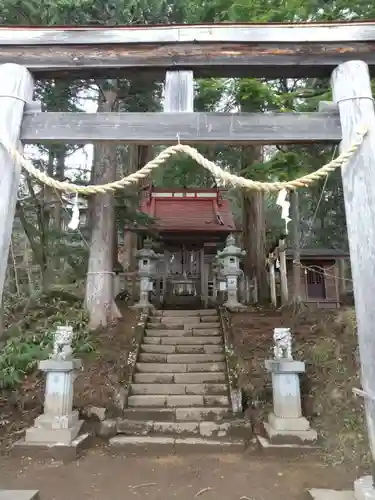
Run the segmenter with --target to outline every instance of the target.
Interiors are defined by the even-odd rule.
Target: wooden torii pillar
[[[19,148],[20,142],[20,134],[25,104],[31,102],[33,97],[34,85],[33,79],[30,73],[25,67],[14,64],[5,64],[0,66],[0,79],[1,83],[0,98],[0,138],[7,142],[8,146],[15,149]],[[21,174],[21,167],[1,145],[0,148],[0,262],[0,302],[2,299],[5,279],[15,211]]]
[[[337,67],[333,72],[331,80],[334,101],[338,104],[342,130],[342,149],[347,150],[353,143],[360,127],[366,127],[368,132],[358,153],[342,169],[342,177],[350,252],[356,312],[359,348],[360,354],[363,392],[365,401],[365,410],[369,440],[373,463],[375,464],[375,292],[375,115],[369,70],[367,64],[361,61],[349,61]],[[373,479],[375,475],[375,468],[373,468]]]

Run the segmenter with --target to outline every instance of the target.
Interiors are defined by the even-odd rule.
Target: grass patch
[[[88,315],[83,311],[81,301],[75,299],[71,300],[42,295],[34,300],[32,306],[28,305],[23,309],[9,309],[6,321],[13,319],[14,323],[9,326],[6,332],[0,354],[0,390],[13,390],[21,384],[26,375],[34,371],[39,360],[46,359],[52,350],[53,336],[57,326],[66,325],[72,326],[74,331],[73,350],[76,355],[93,352],[95,347],[92,335],[88,329]]]

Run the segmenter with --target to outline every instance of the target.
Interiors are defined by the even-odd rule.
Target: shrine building
[[[232,233],[238,232],[228,200],[224,199],[220,189],[171,189],[150,187],[144,194],[140,207],[141,212],[153,218],[154,222],[148,230],[152,230],[156,234],[159,241],[159,253],[163,254],[164,258],[159,259],[157,266],[156,285],[157,294],[161,294],[163,303],[177,305],[189,305],[199,307],[206,307],[212,294],[214,261],[217,251],[224,247],[227,236]]]

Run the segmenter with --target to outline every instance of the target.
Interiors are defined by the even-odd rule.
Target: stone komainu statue
[[[276,359],[284,358],[287,359],[292,359],[292,336],[290,328],[275,328],[273,336],[274,344],[274,355]]]
[[[55,359],[62,360],[71,359],[73,352],[72,347],[73,335],[73,331],[72,327],[64,326],[58,326],[54,336],[52,358]]]

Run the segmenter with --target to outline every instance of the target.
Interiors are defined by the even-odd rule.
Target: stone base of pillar
[[[153,310],[156,308],[152,305],[154,304],[142,302],[139,302],[129,307],[132,309],[148,309]]]
[[[263,425],[270,443],[275,444],[286,444],[307,445],[314,444],[317,440],[317,432],[309,427],[309,422],[304,418],[290,419],[278,418],[274,416],[270,418],[268,423],[264,423]],[[277,424],[275,428],[272,424]],[[270,423],[270,419],[272,423]]]
[[[276,431],[297,431],[301,432],[310,430],[310,424],[308,420],[304,417],[290,418],[280,417],[276,416],[272,411],[268,416],[268,423],[270,427]]]
[[[71,414],[58,417],[51,416],[47,414],[43,414],[35,419],[34,426],[27,429],[25,434],[25,438],[15,444],[12,450],[12,454],[18,456],[24,456],[42,458],[52,458],[65,461],[74,460],[78,457],[79,453],[83,446],[87,444],[89,434],[83,434],[78,436],[84,421],[79,420],[79,415],[77,411],[73,411]]]
[[[35,444],[36,443],[52,443],[50,444],[59,443],[69,445],[78,435],[83,424],[83,420],[79,420],[78,412],[73,412],[72,414],[61,417],[51,417],[47,415],[42,415],[35,419],[34,426],[26,430],[25,439],[25,443]]]
[[[310,497],[314,500],[355,500],[354,492],[349,490],[345,490],[321,489],[314,489],[316,488],[308,490]]]
[[[81,454],[83,449],[87,447],[89,442],[89,434],[85,433],[78,436],[68,444],[66,444],[59,442],[29,442],[23,439],[15,443],[11,450],[11,455],[17,457],[23,457],[34,458],[44,460],[52,459],[59,461],[67,462],[76,460]]]
[[[266,455],[273,458],[296,458],[308,454],[309,456],[316,454],[319,459],[321,451],[317,445],[313,444],[294,444],[290,443],[286,444],[278,444],[270,441],[270,440],[263,436],[258,435],[257,440],[262,450],[262,454]]]
[[[313,489],[309,490],[309,494],[313,500],[375,500],[375,489],[373,484],[373,480],[372,476],[364,476],[357,479],[354,483],[354,491],[346,490],[339,491],[330,489]]]
[[[0,500],[40,500],[39,491],[37,490],[1,490],[0,488]]]
[[[239,312],[247,309],[248,308],[239,302],[233,302],[225,301],[227,302],[223,303],[223,307],[227,308],[229,311],[234,312]]]
[[[375,500],[375,489],[372,476],[368,475],[367,476],[363,476],[354,481],[354,496],[355,500]]]

